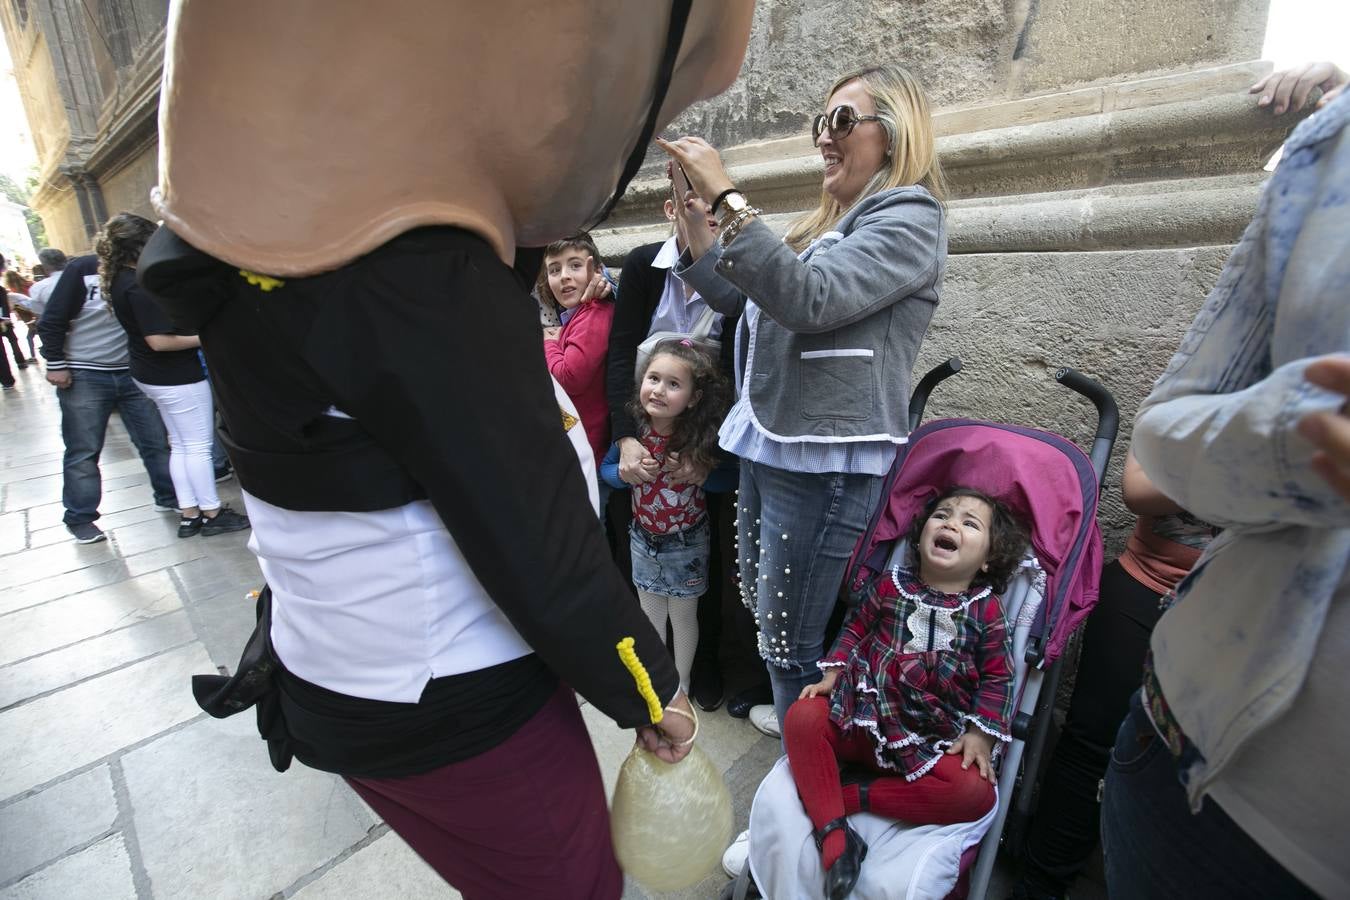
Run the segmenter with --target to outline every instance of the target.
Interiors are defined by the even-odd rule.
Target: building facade
[[[0,0],[0,16],[39,161],[39,186],[29,202],[44,221],[50,244],[73,254],[87,251],[98,226],[113,212],[125,210],[150,215],[149,192],[156,179],[158,97],[168,0]]]

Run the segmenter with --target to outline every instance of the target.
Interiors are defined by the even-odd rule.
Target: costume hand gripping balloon
[[[726,88],[740,70],[753,0],[680,0],[668,3],[410,0],[376,15],[367,4],[321,0],[175,0],[170,11],[161,106],[160,181],[153,200],[164,224],[142,254],[138,274],[181,327],[200,334],[231,455],[254,527],[252,543],[265,579],[257,631],[234,678],[199,678],[193,686],[204,709],[224,716],[256,705],[278,769],[292,758],[345,776],[377,810],[393,779],[444,777],[490,753],[509,754],[555,706],[561,721],[580,723],[573,700],[557,703],[560,681],[624,727],[652,729],[644,740],[672,749],[688,731],[675,667],[609,558],[592,506],[595,466],[570,406],[547,375],[534,310],[518,272],[532,279],[540,258],[528,251],[604,217],[638,167],[651,136],[689,104]],[[431,823],[420,821],[398,830],[452,884],[474,883],[473,861],[443,849]],[[549,784],[585,782],[587,760],[580,758]],[[541,767],[561,753],[527,755]],[[410,547],[407,566],[390,562]]]

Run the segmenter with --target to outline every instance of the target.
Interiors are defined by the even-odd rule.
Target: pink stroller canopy
[[[949,419],[933,421],[915,430],[900,451],[883,489],[883,499],[850,562],[848,588],[857,592],[884,567],[895,540],[902,539],[914,517],[934,494],[950,485],[965,485],[1001,499],[1031,526],[1033,552],[1047,577],[1045,599],[1032,630],[1033,662],[1042,666],[1059,658],[1071,634],[1096,602],[1103,550],[1097,520],[1098,481],[1090,460],[1074,443],[1058,435],[1024,427],[964,419]]]

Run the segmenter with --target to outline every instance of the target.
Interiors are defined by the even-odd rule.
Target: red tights
[[[864,729],[854,729],[846,735],[829,718],[829,702],[822,696],[794,702],[787,713],[783,736],[794,780],[806,812],[817,831],[840,816],[862,812],[859,785],[841,785],[839,762],[862,763],[882,775],[867,790],[867,812],[916,824],[945,824],[973,821],[986,814],[996,801],[993,785],[981,777],[975,766],[962,770],[960,755],[944,756],[930,771],[912,783],[890,770],[881,769],[876,762],[873,738]],[[822,848],[822,863],[827,870],[845,850],[843,829],[829,833]]]

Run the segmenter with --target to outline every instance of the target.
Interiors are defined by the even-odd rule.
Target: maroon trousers
[[[548,900],[614,900],[621,895],[623,878],[612,849],[608,810],[597,759],[572,690],[563,685],[531,720],[501,745],[476,757],[419,775],[394,778],[346,778],[353,788],[417,853],[468,900],[536,898]]]
[[[863,811],[857,785],[842,786],[838,763],[852,762],[866,765],[882,775],[869,785],[866,811],[915,824],[945,824],[973,821],[986,814],[995,802],[995,787],[981,777],[976,767],[961,769],[962,756],[945,754],[931,770],[913,782],[876,764],[873,738],[859,728],[845,734],[829,718],[829,703],[825,696],[796,701],[788,710],[783,736],[792,774],[805,810],[817,831],[840,816]],[[822,863],[827,870],[845,849],[844,831],[836,830],[828,836],[822,848]]]

